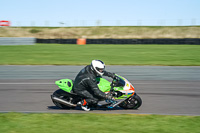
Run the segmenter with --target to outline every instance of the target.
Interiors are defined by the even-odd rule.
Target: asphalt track
[[[91,113],[104,113],[137,114],[151,114],[174,115],[200,115],[200,67],[196,66],[186,67],[188,66],[177,67],[179,66],[107,66],[107,70],[118,74],[125,77],[131,81],[136,89],[136,91],[143,101],[142,106],[137,110],[124,110],[119,108],[113,109],[98,109],[88,112]],[[31,112],[38,113],[42,112],[49,113],[89,113],[84,111],[79,108],[72,110],[62,110],[56,107],[51,101],[50,96],[58,87],[53,83],[57,80],[64,78],[69,78],[74,79],[76,75],[84,66],[0,66],[0,112]]]

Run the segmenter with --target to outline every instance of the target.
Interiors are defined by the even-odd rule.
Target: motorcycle
[[[119,75],[115,75],[118,76],[110,82],[107,80],[101,77],[96,78],[98,85],[99,89],[103,92],[107,94],[112,95],[115,100],[100,100],[98,103],[97,107],[102,108],[110,108],[119,107],[125,109],[137,109],[142,105],[142,101],[140,97],[136,94],[134,86],[125,78]],[[73,92],[72,88],[73,86],[73,80],[69,79],[62,79],[54,82],[60,89],[56,90],[51,96],[51,98],[54,104],[58,107],[62,109],[73,109],[81,105],[78,103],[83,100],[80,96]]]

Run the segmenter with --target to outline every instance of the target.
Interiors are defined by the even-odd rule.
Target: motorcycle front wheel
[[[134,95],[123,102],[119,105],[121,108],[128,109],[137,109],[142,105],[142,101],[140,97],[139,96],[135,94],[136,95]]]

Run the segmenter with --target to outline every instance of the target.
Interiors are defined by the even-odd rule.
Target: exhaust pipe
[[[57,102],[65,105],[71,107],[76,107],[78,105],[74,104],[73,104],[64,100],[59,98],[52,95],[51,96],[52,100],[53,100]]]

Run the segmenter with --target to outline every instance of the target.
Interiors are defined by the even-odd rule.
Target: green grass
[[[173,66],[200,66],[200,46],[196,45],[87,45],[83,46],[66,44],[35,44],[37,45],[25,46],[0,46],[0,65],[85,65],[90,63],[94,59],[100,59],[104,61],[108,65],[150,65]]]
[[[0,113],[0,132],[3,133],[113,133],[134,133],[132,132],[139,133],[195,133],[199,133],[200,129],[200,116],[172,116],[150,115],[136,115],[114,114],[41,114],[34,114],[12,113]]]

